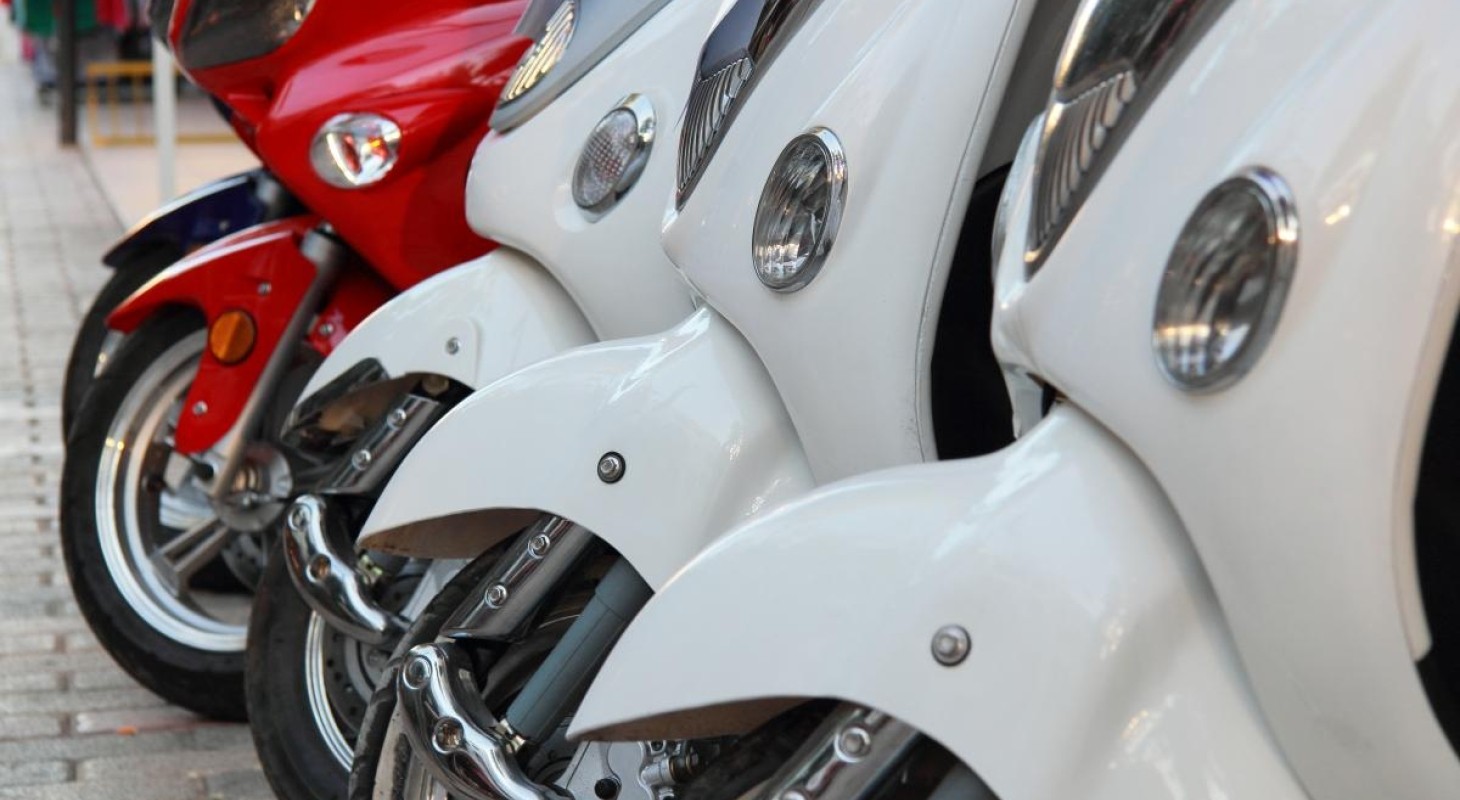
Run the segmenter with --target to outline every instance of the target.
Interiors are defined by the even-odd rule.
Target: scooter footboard
[[[411,450],[376,503],[359,542],[363,547],[420,557],[470,557],[542,513],[554,514],[588,528],[625,556],[652,587],[663,583],[715,537],[736,524],[811,489],[814,480],[782,402],[755,353],[731,325],[703,308],[663,335],[589,345],[527,367],[476,392],[441,419]]]
[[[302,396],[307,399],[360,363],[374,358],[389,378],[414,373],[437,374],[476,389],[521,367],[570,348],[596,341],[592,331],[571,297],[539,264],[517,251],[501,247],[487,255],[430,278],[388,302],[360,323],[336,348],[312,376]]]
[[[1104,429],[1074,408],[1060,407],[1017,444],[995,455],[973,460],[900,468],[833,485],[723,537],[658,592],[617,644],[576,715],[571,736],[616,739],[668,739],[741,733],[803,698],[829,697],[877,708],[921,730],[966,762],[1004,800],[1057,797],[1105,798],[1306,797],[1286,767],[1248,690],[1211,589],[1174,513],[1149,473]]]

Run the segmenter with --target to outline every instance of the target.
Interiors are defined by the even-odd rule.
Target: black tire
[[[98,511],[102,461],[107,454],[109,431],[135,384],[142,380],[154,362],[203,330],[202,320],[195,314],[178,313],[155,318],[129,336],[107,369],[95,380],[75,420],[62,477],[60,518],[62,552],[77,604],[101,644],[132,677],[164,699],[214,719],[243,720],[246,716],[242,635],[236,649],[203,649],[185,644],[155,628],[131,605],[108,565]]]
[[[275,548],[267,562],[251,614],[246,662],[246,690],[252,733],[257,753],[271,787],[281,800],[337,800],[346,796],[350,773],[336,747],[354,745],[350,730],[336,720],[325,722],[317,717],[319,700],[311,698],[309,651],[312,637],[340,637],[339,633],[326,630],[294,588],[280,547]],[[339,677],[340,688],[327,694],[332,706],[342,702],[359,704],[357,708],[342,710],[358,719],[370,697],[357,694],[348,680]],[[331,655],[322,667],[329,670],[343,669]],[[322,727],[334,723],[333,732]],[[342,755],[349,758],[348,748]]]
[[[72,347],[65,370],[62,397],[62,439],[68,437],[84,398],[94,379],[99,356],[109,330],[106,325],[106,316],[150,279],[177,261],[178,255],[173,247],[159,247],[146,251],[122,266],[116,269],[97,295],[83,318]]]

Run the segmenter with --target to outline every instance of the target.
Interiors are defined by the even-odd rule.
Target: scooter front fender
[[[914,726],[951,750],[1004,798],[1069,797],[1157,800],[1222,797],[1304,798],[1255,707],[1210,587],[1180,523],[1152,477],[1121,443],[1082,412],[1062,406],[1027,436],[1002,452],[978,459],[898,468],[835,484],[723,537],[661,589],[618,642],[575,717],[571,735],[595,738],[680,738],[743,732],[801,698],[830,697],[878,708]],[[935,658],[931,643],[946,625],[969,634],[965,659],[947,667]]]
[[[812,488],[811,473],[787,414],[756,355],[732,325],[703,308],[666,334],[581,347],[519,371],[477,392],[441,419],[417,444],[396,471],[364,526],[360,546],[422,557],[469,557],[514,531],[543,511],[586,526],[629,559],[649,585],[658,587],[723,530]],[[621,469],[600,471],[600,461],[611,454],[620,458]]]
[[[501,248],[485,256],[458,266],[418,284],[376,310],[342,341],[312,376],[302,396],[308,398],[364,360],[375,359],[388,378],[415,372],[442,375],[474,389],[481,387],[517,369],[570,348],[596,341],[591,329],[571,297],[538,263],[511,248]]]

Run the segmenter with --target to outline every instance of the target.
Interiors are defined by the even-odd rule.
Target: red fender
[[[255,345],[242,361],[227,366],[205,351],[196,376],[190,387],[176,433],[175,449],[182,454],[200,453],[215,445],[236,422],[267,363],[316,276],[316,266],[299,250],[303,237],[321,221],[313,215],[303,215],[255,226],[201,248],[152,279],[110,313],[107,322],[112,329],[128,334],[164,308],[184,306],[200,309],[209,325],[224,312],[237,309],[249,312],[257,326]],[[352,265],[342,270],[319,313],[320,324],[311,326],[308,343],[326,355],[351,329],[393,294],[374,274]]]

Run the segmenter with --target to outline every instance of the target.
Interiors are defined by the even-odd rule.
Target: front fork
[[[294,357],[297,344],[302,341],[317,309],[334,285],[340,271],[351,255],[350,249],[334,235],[333,228],[326,222],[307,233],[300,244],[301,253],[316,267],[316,273],[264,367],[236,421],[212,449],[222,457],[214,466],[208,493],[215,504],[224,502],[235,492],[235,480],[242,465],[247,451],[247,443],[251,440]]]
[[[499,719],[484,704],[478,691],[470,682],[472,658],[455,640],[468,639],[510,641],[519,638],[549,595],[593,550],[594,536],[584,528],[547,515],[525,533],[445,625],[442,641],[414,647],[405,661],[396,687],[409,741],[433,774],[456,794],[479,800],[559,800],[568,796],[556,788],[537,784],[525,775],[515,756],[526,746],[547,741],[580,698],[612,646],[653,592],[626,559],[618,558],[595,588],[593,597]]]
[[[379,488],[416,442],[447,409],[447,403],[409,392],[389,407],[372,428],[364,433],[313,493],[300,496],[286,514],[284,546],[287,569],[294,584],[309,607],[335,629],[372,646],[383,646],[399,637],[408,625],[405,620],[376,603],[370,590],[379,575],[369,563],[356,556],[351,529],[338,509],[331,509],[330,496],[367,494]]]
[[[592,551],[593,535],[583,527],[547,515],[525,533],[444,625],[441,641],[415,646],[406,658],[397,683],[398,703],[406,720],[405,731],[415,753],[454,795],[480,800],[569,800],[575,796],[530,780],[516,758],[525,746],[546,741],[571,711],[626,626],[653,594],[628,561],[619,557],[597,586],[590,602],[499,719],[486,705],[472,679],[474,662],[459,640],[513,641],[521,638],[547,597]],[[844,703],[835,709],[757,795],[765,800],[847,800],[874,796],[906,762],[922,738],[915,729],[875,710]],[[693,757],[661,762],[666,774],[646,783],[668,788],[688,780],[699,765]],[[934,794],[935,798],[974,797],[959,780],[973,776],[955,771]]]

